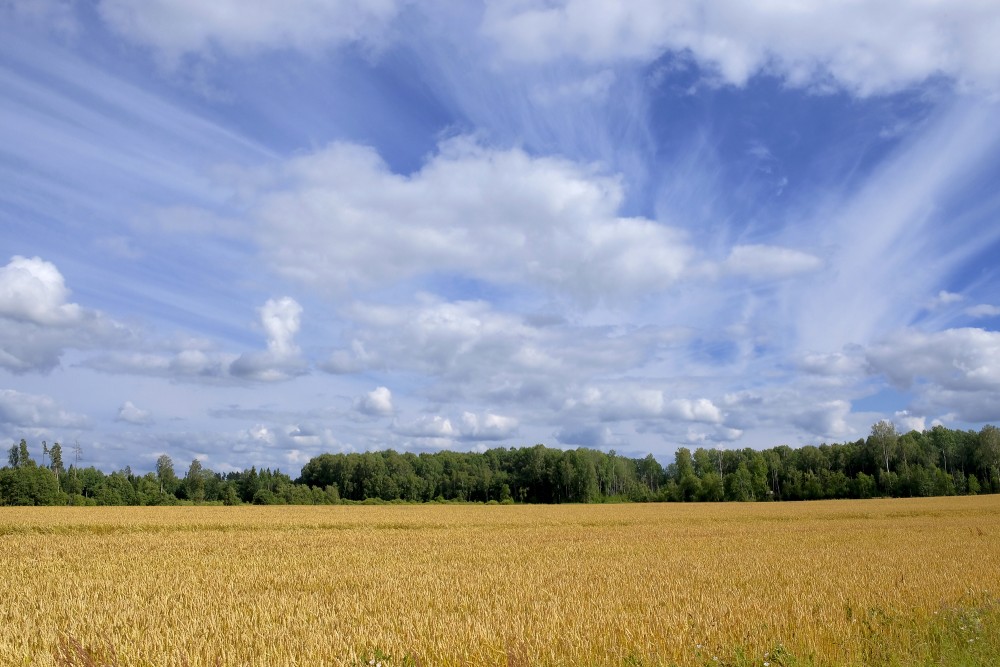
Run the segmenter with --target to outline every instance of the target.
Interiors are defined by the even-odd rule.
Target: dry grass
[[[159,665],[392,665],[750,665],[997,664],[1000,660],[1000,497],[739,505],[271,507],[203,508],[0,508],[0,665]]]

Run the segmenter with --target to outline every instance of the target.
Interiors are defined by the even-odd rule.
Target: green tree
[[[974,474],[969,474],[967,481],[968,495],[976,495],[980,492],[981,488],[979,482],[977,478]]]
[[[998,489],[1000,482],[1000,429],[992,425],[988,425],[983,427],[979,433],[979,443],[977,455],[979,465],[986,475],[985,479],[990,482],[994,491]]]
[[[953,432],[939,424],[933,427],[930,432],[930,439],[933,445],[937,450],[942,458],[945,472],[950,474],[951,470],[949,466],[953,467],[958,446]]]
[[[28,446],[25,439],[21,439],[19,445],[19,467],[35,466],[35,462],[31,458],[29,453]]]
[[[242,504],[240,498],[234,484],[228,482],[223,485],[221,495],[221,499],[224,505],[231,506]]]
[[[205,495],[205,481],[201,462],[196,458],[192,460],[185,478],[184,483],[186,492],[189,499],[195,502],[203,502]]]
[[[716,471],[708,471],[701,478],[701,492],[699,500],[710,502],[719,502],[725,500],[725,491],[723,481]]]
[[[685,447],[680,447],[675,454],[675,466],[679,496],[678,500],[684,502],[697,500],[702,490],[701,480],[695,475],[693,462],[691,453],[689,449]]]
[[[890,422],[885,420],[881,420],[872,426],[871,433],[869,437],[869,441],[884,462],[886,474],[890,472],[889,466],[890,458],[893,454],[897,444],[898,436],[894,425]]]
[[[13,468],[0,471],[0,504],[15,505],[44,505],[65,504],[66,495],[60,493],[56,480],[46,469],[35,466],[23,466],[15,469]]]
[[[727,474],[724,479],[725,494],[727,499],[742,502],[755,500],[753,492],[753,478],[747,467],[746,463],[741,462],[734,473]]]
[[[865,499],[874,497],[876,490],[876,482],[874,478],[868,475],[863,472],[859,472],[851,484],[851,495],[856,498],[860,498]]]
[[[61,476],[64,471],[64,464],[62,458],[62,448],[59,442],[55,442],[52,446],[49,451],[50,460],[49,467],[57,476]]]
[[[161,493],[165,493],[172,494],[176,490],[178,483],[172,460],[168,455],[164,454],[158,457],[156,464],[156,473],[160,486]]]

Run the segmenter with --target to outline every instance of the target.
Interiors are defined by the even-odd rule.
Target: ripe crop
[[[102,508],[0,508],[0,628],[0,664],[63,665],[514,665],[756,665],[995,664],[1000,648],[1000,496],[958,498],[758,504],[511,506],[436,505],[408,506]]]

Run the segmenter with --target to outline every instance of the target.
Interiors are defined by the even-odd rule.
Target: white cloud
[[[291,49],[315,53],[344,43],[377,41],[400,9],[396,0],[287,0],[279,4],[265,0],[214,0],[210,2],[163,0],[101,0],[98,13],[113,30],[133,41],[153,47],[172,63],[184,54],[197,53],[209,55],[216,49],[233,55],[244,56],[263,51]]]
[[[27,428],[85,428],[90,424],[86,416],[72,413],[62,408],[50,397],[30,394],[8,389],[0,390],[0,423]]]
[[[515,316],[494,311],[487,303],[478,301],[444,302],[428,296],[420,296],[413,306],[394,307],[357,304],[348,313],[358,325],[349,349],[338,350],[324,368],[332,372],[355,371],[364,368],[381,368],[402,369],[434,374],[468,373],[477,365],[493,368],[500,363],[517,363],[517,358],[528,356],[520,353],[521,346],[541,336]]]
[[[842,438],[852,431],[846,420],[847,415],[851,412],[851,404],[843,399],[822,402],[805,408],[790,416],[792,423],[809,433],[832,438]]]
[[[276,438],[273,432],[267,427],[261,424],[257,424],[249,429],[247,433],[250,439],[250,440],[260,442],[268,445],[272,445],[276,442]]]
[[[462,413],[460,431],[462,439],[476,441],[491,441],[507,439],[517,434],[519,423],[516,418],[491,413],[477,414],[470,412]]]
[[[822,89],[837,87],[862,95],[895,91],[939,75],[952,77],[963,86],[994,91],[1000,88],[1000,60],[996,35],[1000,29],[1000,4],[975,0],[910,3],[904,12],[893,0],[877,0],[859,4],[812,0],[794,3],[749,3],[738,0],[659,2],[648,0],[614,4],[595,0],[508,0],[489,4],[482,30],[496,41],[504,57],[515,62],[539,62],[570,58],[599,65],[626,60],[651,61],[666,52],[689,55],[727,84],[742,85],[758,72],[781,76],[789,85]]]
[[[239,355],[215,349],[212,343],[197,339],[185,339],[178,342],[146,341],[143,350],[124,350],[102,353],[83,360],[80,365],[107,373],[116,374],[120,373],[164,377],[169,379],[221,384],[229,384],[247,380],[266,382],[284,381],[308,372],[308,365],[294,339],[300,328],[302,308],[293,298],[284,297],[279,299],[269,299],[258,311],[261,327],[265,331],[267,350],[245,352]]]
[[[926,417],[912,414],[906,410],[898,411],[894,414],[894,421],[900,428],[900,433],[907,433],[914,430],[920,432],[926,430]]]
[[[605,449],[622,445],[626,443],[622,438],[615,436],[608,425],[591,425],[589,426],[573,426],[565,427],[557,431],[554,436],[561,444],[598,449]]]
[[[231,354],[197,348],[182,349],[172,353],[152,352],[113,352],[97,355],[84,360],[80,365],[102,372],[112,374],[129,374],[153,376],[181,380],[212,382],[224,382],[231,381],[230,368],[239,357],[235,354]]]
[[[690,426],[683,437],[684,441],[693,445],[706,446],[710,446],[714,444],[737,441],[743,434],[742,429],[737,429],[719,426],[709,429]]]
[[[983,318],[1000,316],[1000,307],[988,304],[979,304],[965,309],[965,313],[971,317],[976,318]]]
[[[450,446],[460,441],[469,442],[492,442],[517,436],[519,422],[516,418],[489,412],[478,413],[466,411],[456,418],[439,415],[431,415],[407,422],[394,422],[392,426],[393,433],[405,437],[416,438],[436,446]]]
[[[756,447],[772,447],[778,444],[804,445],[845,439],[868,428],[870,415],[852,412],[851,402],[843,397],[864,394],[864,384],[816,382],[812,377],[800,378],[791,375],[780,382],[773,382],[755,389],[735,392],[726,395],[722,402],[725,408],[725,427],[743,431],[742,439],[751,438],[750,443]],[[789,425],[801,430],[792,440]]]
[[[1000,423],[1000,392],[985,390],[963,390],[949,389],[933,384],[919,386],[916,399],[912,402],[914,409],[924,413],[941,414],[944,421],[951,422],[959,421],[970,423]]]
[[[68,301],[70,293],[61,274],[55,265],[37,257],[29,258],[14,256],[6,266],[0,268],[0,366],[16,373],[50,370],[58,365],[66,348],[85,349],[122,343],[131,337],[131,332],[98,312],[85,309],[79,305]]]
[[[262,325],[267,335],[267,351],[245,353],[231,363],[229,371],[235,377],[271,382],[286,380],[306,372],[306,363],[301,357],[299,348],[294,341],[294,337],[300,330],[302,307],[291,297],[284,297],[279,299],[269,299],[259,310]]]
[[[815,256],[795,249],[765,245],[740,245],[734,247],[723,265],[723,269],[728,273],[738,276],[760,279],[783,278],[817,270],[823,267],[823,262]]]
[[[295,300],[289,297],[284,297],[280,299],[269,299],[260,310],[261,322],[267,334],[267,343],[269,351],[279,358],[284,358],[296,355],[300,352],[293,340],[300,328],[302,308]]]
[[[365,414],[375,416],[390,416],[394,413],[394,409],[391,390],[383,386],[379,386],[356,401],[355,405],[356,409]]]
[[[415,303],[401,306],[356,305],[343,309],[353,326],[344,330],[345,343],[320,367],[332,373],[413,373],[426,379],[420,391],[426,401],[452,403],[455,397],[500,410],[515,410],[520,422],[523,415],[543,411],[577,410],[596,415],[597,406],[586,404],[587,394],[580,388],[608,374],[619,375],[643,367],[659,350],[678,345],[684,333],[650,326],[623,330],[605,326],[584,326],[559,320],[538,320],[500,311],[483,301],[446,302],[428,295],[418,295]],[[671,402],[659,393],[652,398],[663,412],[714,420],[708,405],[694,401]],[[636,414],[635,394],[622,390],[609,394],[608,405],[599,406],[606,416]],[[642,414],[655,417],[655,409]]]
[[[120,408],[117,416],[116,421],[143,426],[152,424],[153,422],[151,414],[148,410],[144,410],[137,407],[130,401],[126,401]]]
[[[81,319],[82,311],[79,305],[67,302],[70,293],[61,274],[55,265],[38,257],[30,258],[14,256],[6,266],[0,268],[0,316],[42,325],[62,325],[71,324]]]
[[[718,423],[722,421],[723,417],[721,410],[708,399],[703,398],[694,400],[684,399],[675,399],[666,403],[662,415],[668,418],[709,423]]]
[[[619,181],[591,167],[556,158],[534,157],[519,149],[492,150],[468,138],[447,140],[420,170],[406,177],[391,172],[374,149],[340,142],[313,154],[291,160],[262,183],[259,174],[247,175],[248,187],[258,193],[247,203],[258,221],[259,242],[271,264],[280,274],[326,290],[376,287],[431,273],[452,272],[500,284],[528,284],[589,302],[664,290],[681,276],[692,252],[681,232],[647,219],[618,216],[624,193]]]
[[[962,328],[930,333],[908,330],[899,332],[868,350],[868,359],[873,371],[885,375],[895,386],[915,392],[914,407],[924,414],[941,414],[950,412],[958,419],[971,423],[1000,420],[1000,333],[973,328]]]
[[[808,373],[815,375],[837,378],[855,378],[863,374],[866,369],[866,363],[863,355],[863,351],[859,348],[848,348],[845,352],[825,353],[808,353],[801,356],[798,363],[799,368]]]
[[[661,389],[639,386],[612,386],[604,387],[588,386],[579,396],[569,399],[566,404],[567,410],[585,414],[597,414],[602,421],[622,421],[634,419],[659,419],[716,424],[721,423],[724,418],[722,410],[707,398],[692,399],[682,398],[668,398]]]
[[[394,432],[401,435],[419,438],[450,439],[458,436],[459,432],[452,424],[451,419],[436,415],[432,416],[422,417],[415,421],[393,425]]]
[[[961,302],[965,297],[960,294],[949,292],[945,290],[941,290],[929,303],[928,307],[932,309],[955,304]]]
[[[460,441],[471,442],[487,442],[501,440],[516,436],[520,422],[515,418],[490,412],[477,413],[465,411],[457,419],[440,415],[425,416],[413,421],[393,423],[392,429],[395,434],[406,437],[416,438],[437,447],[454,446]]]
[[[882,373],[900,388],[909,388],[919,381],[926,381],[949,390],[981,390],[1000,391],[1000,333],[976,328],[960,328],[931,333],[909,330],[898,332],[868,350],[868,359],[874,371]]]

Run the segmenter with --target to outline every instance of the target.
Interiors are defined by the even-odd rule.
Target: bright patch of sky
[[[326,451],[474,449],[506,445],[590,446],[667,459],[678,446],[767,447],[859,439],[883,417],[905,430],[941,423],[962,429],[1000,420],[1000,95],[1000,4],[987,2],[913,3],[781,3],[543,0],[453,3],[341,0],[174,2],[166,0],[0,0],[0,439],[80,443],[84,464],[149,470],[161,453],[223,471],[258,465],[296,472],[310,457]]]

